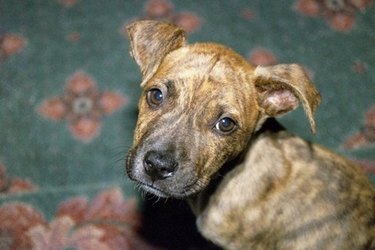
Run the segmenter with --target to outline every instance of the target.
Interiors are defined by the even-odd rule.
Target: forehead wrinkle
[[[200,89],[203,84],[210,81],[209,80],[212,71],[219,61],[220,59],[220,55],[218,54],[214,54],[209,61],[206,70],[205,74],[204,72],[201,79],[197,84],[196,89]]]
[[[198,121],[204,121],[203,124],[207,126],[211,125],[217,121],[220,117],[225,114],[230,116],[234,119],[239,117],[238,104],[237,106],[236,101],[237,95],[231,91],[226,91],[226,87],[233,87],[224,83],[226,81],[217,81],[210,76],[203,80],[193,91],[188,94],[189,98],[188,98],[186,106],[187,110],[186,112],[190,113],[193,120],[193,124],[197,124],[201,122]],[[218,60],[215,60],[210,68],[210,72],[218,62]]]

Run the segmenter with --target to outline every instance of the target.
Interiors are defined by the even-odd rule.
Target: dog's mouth
[[[180,192],[171,192],[169,189],[167,192],[164,190],[160,189],[157,187],[153,185],[145,184],[140,184],[141,188],[145,191],[149,193],[153,194],[160,197],[166,198],[170,197],[177,198],[183,198],[189,196],[195,192],[188,190]]]
[[[194,194],[200,190],[200,186],[201,186],[199,181],[195,181],[182,187],[174,187],[173,183],[162,185],[165,183],[155,183],[151,182],[149,183],[133,179],[137,184],[140,187],[145,191],[154,195],[165,198],[171,197],[176,198],[184,198]]]
[[[141,188],[148,193],[150,193],[160,197],[167,198],[171,196],[171,195],[166,193],[162,190],[158,188],[153,185],[141,183],[138,183]]]

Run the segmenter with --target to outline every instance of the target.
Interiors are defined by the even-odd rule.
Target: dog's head
[[[253,68],[247,61],[230,49],[217,44],[209,43],[186,44],[184,31],[173,25],[155,21],[138,21],[127,27],[130,40],[131,54],[139,66],[143,76],[142,81],[143,93],[139,103],[139,115],[136,127],[133,146],[129,152],[127,160],[127,172],[130,178],[136,181],[147,191],[160,196],[184,197],[200,191],[205,188],[217,171],[227,162],[233,159],[243,151],[253,134],[262,124],[267,117],[273,117],[295,109],[301,101],[307,114],[313,131],[315,131],[313,113],[320,100],[319,94],[311,83],[301,67],[295,64]]]

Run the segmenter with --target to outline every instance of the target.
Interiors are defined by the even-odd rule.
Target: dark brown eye
[[[156,88],[148,91],[147,95],[147,99],[148,103],[151,107],[155,108],[159,106],[163,103],[164,99],[163,93],[160,89],[156,89]]]
[[[234,121],[230,118],[226,117],[222,118],[215,124],[215,129],[221,133],[224,134],[228,134],[232,132],[236,127],[236,125]]]

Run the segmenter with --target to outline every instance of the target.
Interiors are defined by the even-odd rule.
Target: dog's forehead
[[[254,68],[248,62],[235,52],[229,48],[218,44],[206,43],[196,43],[198,44],[187,45],[169,53],[162,61],[156,75],[161,81],[166,80],[176,81],[181,79],[187,86],[180,86],[183,88],[192,88],[196,91],[197,87],[202,89],[209,88],[225,88],[228,92],[232,88],[239,88],[245,89],[250,87],[247,83],[253,74]]]

